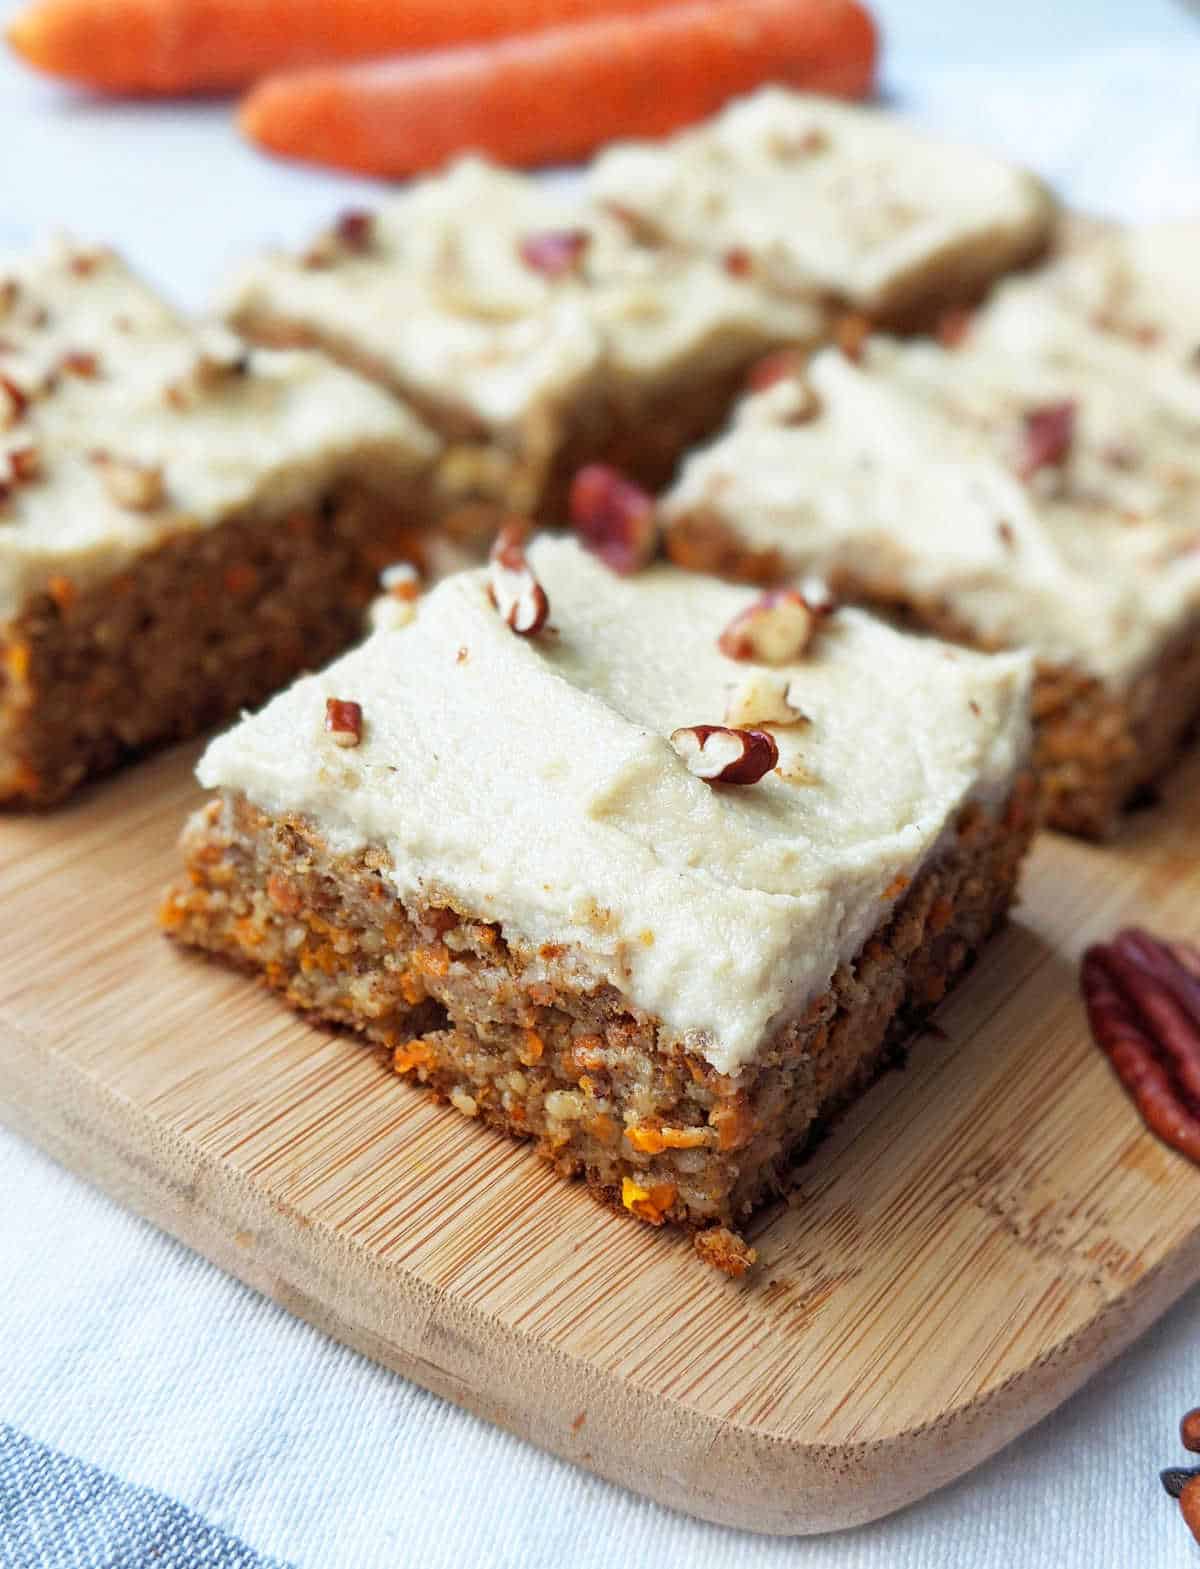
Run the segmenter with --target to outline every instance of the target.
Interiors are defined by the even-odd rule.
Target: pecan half
[[[1068,455],[1074,438],[1077,405],[1072,399],[1027,411],[1024,417],[1017,468],[1020,478],[1027,481],[1042,468],[1061,465]]]
[[[363,718],[361,705],[356,702],[329,697],[326,701],[324,726],[334,743],[342,747],[356,747],[362,740]]]
[[[639,570],[658,552],[659,532],[656,508],[652,497],[614,468],[603,464],[590,464],[577,471],[571,486],[568,504],[570,522],[584,546],[618,574],[627,575]]]
[[[489,558],[488,596],[490,600],[511,630],[522,636],[534,636],[545,626],[549,613],[548,599],[527,558],[524,546],[525,531],[522,523],[505,524],[496,536]]]
[[[777,766],[779,759],[777,742],[768,732],[702,724],[676,729],[670,737],[671,745],[692,773],[710,783],[745,785],[756,783]]]
[[[132,460],[115,457],[104,451],[91,453],[91,460],[98,469],[109,496],[116,504],[128,510],[149,511],[159,507],[165,498],[165,487],[162,469],[158,466],[144,465]]]
[[[777,665],[793,662],[805,652],[811,643],[821,620],[830,614],[834,607],[828,597],[809,596],[794,589],[777,589],[767,591],[738,614],[718,637],[718,646],[721,652],[731,659]]]
[[[1180,1423],[1180,1437],[1184,1448],[1194,1453],[1200,1453],[1200,1408],[1194,1408],[1185,1414]]]
[[[518,254],[526,265],[550,278],[563,277],[577,270],[591,242],[591,234],[587,229],[573,229],[546,231],[525,235],[518,242]]]
[[[1091,946],[1083,955],[1081,985],[1092,1033],[1152,1134],[1200,1165],[1200,949],[1181,943],[1166,943],[1137,928],[1121,932],[1111,943]]]

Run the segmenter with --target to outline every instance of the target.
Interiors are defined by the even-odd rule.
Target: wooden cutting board
[[[914,1048],[906,1071],[886,1075],[799,1172],[794,1198],[753,1228],[762,1264],[748,1280],[732,1283],[697,1263],[687,1243],[599,1208],[580,1187],[561,1183],[530,1151],[429,1102],[356,1042],[309,1027],[245,978],[176,951],[155,930],[156,895],[175,869],[174,838],[196,800],[190,747],[123,775],[57,816],[0,821],[0,1114],[68,1165],[284,1306],[391,1368],[556,1453],[664,1503],[713,1520],[773,1533],[808,1533],[859,1524],[917,1498],[976,1464],[1058,1404],[1200,1278],[1200,1172],[1147,1136],[1089,1039],[1076,993],[1076,960],[1086,941],[1132,919],[1174,935],[1200,931],[1200,756],[1173,775],[1163,807],[1132,819],[1121,843],[1106,850],[1045,836],[1029,866],[1021,910]]]

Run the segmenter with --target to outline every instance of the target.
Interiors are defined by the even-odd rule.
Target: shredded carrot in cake
[[[685,1149],[705,1146],[709,1141],[709,1130],[698,1127],[657,1127],[644,1125],[626,1128],[626,1136],[634,1148],[644,1153],[657,1154],[666,1149]]]
[[[541,1036],[533,1029],[526,1029],[523,1034],[523,1045],[518,1054],[520,1061],[526,1066],[532,1066],[540,1060],[544,1052],[544,1042]]]
[[[415,1068],[431,1066],[434,1060],[434,1053],[426,1043],[419,1039],[414,1039],[396,1048],[393,1057],[393,1067],[396,1072],[401,1074],[409,1072]]]

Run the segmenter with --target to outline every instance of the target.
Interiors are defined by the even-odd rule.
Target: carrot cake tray
[[[165,900],[163,923],[175,939],[245,965],[302,1011],[355,1030],[390,1053],[396,1071],[431,1088],[464,1114],[533,1140],[564,1174],[582,1174],[601,1197],[648,1222],[688,1225],[710,1262],[739,1273],[752,1257],[732,1228],[778,1188],[790,1153],[873,1075],[891,1045],[942,998],[1007,909],[1035,820],[1029,766],[1031,661],[1023,654],[984,655],[903,633],[856,609],[837,610],[814,588],[767,595],[663,565],[620,577],[572,541],[543,536],[529,548],[505,529],[488,566],[447,577],[407,615],[210,744],[198,772],[214,797],[193,817],[182,841],[187,875]]]
[[[607,462],[650,489],[667,483],[682,452],[718,429],[751,364],[772,348],[811,349],[849,308],[931,315],[948,300],[980,287],[1043,246],[1050,230],[1054,205],[1035,178],[987,156],[922,137],[888,116],[778,89],[748,98],[704,129],[654,149],[621,149],[600,159],[589,180],[592,201],[470,158],[370,212],[351,212],[299,254],[266,256],[244,267],[225,292],[221,310],[240,331],[267,344],[315,344],[410,399],[447,443],[437,478],[449,528],[471,538],[488,538],[502,514],[516,509],[552,524],[563,520],[571,477],[585,463]]]
[[[44,254],[0,261],[0,805],[44,805],[60,799],[84,779],[158,743],[192,734],[267,696],[303,669],[321,664],[357,635],[381,565],[404,553],[427,514],[437,439],[411,412],[376,388],[317,356],[252,351],[223,327],[200,328],[183,322],[111,252],[63,244]]]
[[[1052,825],[1095,837],[1112,831],[1121,807],[1150,787],[1172,759],[1200,711],[1200,378],[1170,331],[1144,319],[1130,277],[1155,290],[1130,263],[1143,249],[1134,235],[1025,279],[1014,279],[971,318],[961,317],[940,343],[873,336],[847,352],[831,349],[747,399],[726,436],[689,459],[660,507],[669,555],[688,566],[768,583],[815,571],[826,574],[842,595],[898,615],[928,631],[984,648],[1027,646],[1037,655],[1037,759]],[[1064,272],[1102,266],[1126,280],[1118,292],[1130,316],[1116,320],[1114,297],[1101,286],[1093,309],[1061,299]]]

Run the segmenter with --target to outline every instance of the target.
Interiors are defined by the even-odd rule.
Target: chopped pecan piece
[[[99,470],[108,495],[118,506],[135,511],[150,511],[160,506],[165,498],[165,487],[162,469],[158,466],[146,465],[100,451],[92,454],[92,461]]]
[[[17,280],[13,278],[0,279],[0,319],[9,314],[15,306],[20,294],[20,286]]]
[[[795,376],[803,369],[806,359],[805,352],[798,348],[785,348],[770,352],[755,362],[746,375],[745,384],[748,391],[755,393],[764,391],[780,382]]]
[[[563,277],[577,270],[591,242],[591,235],[587,229],[575,229],[540,232],[523,236],[518,243],[518,254],[526,265],[550,278]]]
[[[186,374],[167,386],[164,391],[165,401],[173,408],[184,409],[195,404],[197,400],[248,374],[251,363],[251,351],[231,333],[214,333],[204,342]]]
[[[0,372],[0,429],[12,426],[20,420],[29,404],[29,394],[11,378]]]
[[[748,250],[740,247],[735,247],[725,252],[723,259],[723,264],[726,272],[734,277],[743,278],[749,277],[752,273],[754,268],[753,258]]]
[[[731,659],[777,665],[793,662],[807,650],[822,619],[830,614],[834,607],[827,598],[814,599],[794,589],[776,589],[767,591],[734,618],[720,635],[718,645],[721,652]]]
[[[1074,401],[1068,400],[1027,411],[1024,417],[1021,442],[1017,465],[1018,475],[1027,482],[1042,468],[1061,465],[1069,454],[1074,435],[1077,406]]]
[[[81,351],[72,351],[63,355],[58,363],[58,368],[62,371],[76,376],[82,379],[96,379],[100,373],[100,364],[98,356],[94,353]]]
[[[324,727],[336,745],[343,747],[356,747],[362,740],[363,717],[361,705],[356,702],[331,697],[326,699]]]
[[[943,311],[936,322],[935,333],[938,342],[945,348],[957,348],[968,336],[971,328],[973,312],[961,306],[954,306]]]
[[[548,599],[527,558],[524,546],[525,530],[521,523],[507,523],[498,533],[490,552],[488,591],[490,600],[511,630],[522,636],[534,636],[545,626],[549,613]]]
[[[348,209],[341,214],[330,229],[318,236],[300,258],[300,265],[307,269],[314,270],[332,267],[345,257],[364,253],[370,249],[374,239],[374,217],[370,212],[359,209]]]
[[[786,677],[767,671],[757,671],[750,675],[733,689],[725,714],[725,723],[736,728],[755,727],[767,724],[788,727],[808,723],[807,716],[791,700],[790,684]]]
[[[76,277],[87,277],[92,275],[109,256],[110,252],[106,248],[76,249],[68,257],[68,268]]]
[[[603,464],[589,464],[578,471],[571,486],[568,508],[571,524],[584,546],[618,574],[627,575],[640,569],[657,553],[659,532],[656,508],[652,497],[614,468]]]
[[[859,313],[848,313],[839,318],[834,327],[834,339],[837,346],[845,357],[856,363],[862,362],[866,344],[872,330],[872,324],[869,318]]]
[[[374,236],[374,213],[365,209],[347,209],[340,214],[336,221],[334,231],[338,240],[347,251],[361,253],[370,249]]]
[[[767,731],[701,724],[674,730],[670,738],[671,744],[693,774],[710,783],[745,785],[756,783],[777,766],[779,760],[778,745]]]
[[[11,483],[15,486],[29,483],[37,478],[40,472],[40,452],[35,446],[29,444],[9,451],[8,461]]]
[[[1081,985],[1092,1033],[1152,1134],[1200,1165],[1200,949],[1184,943],[1163,942],[1138,929],[1128,929],[1107,944],[1094,945],[1083,954]]]

